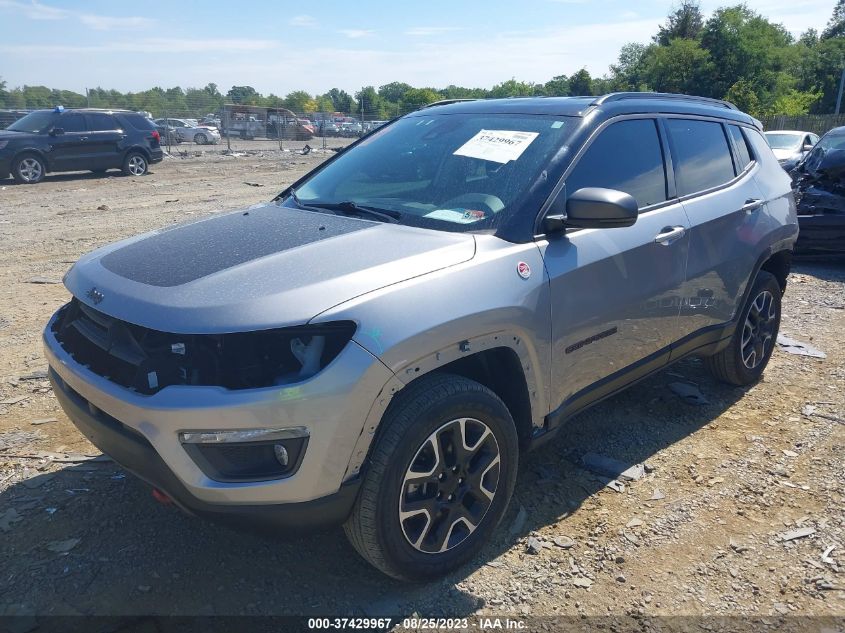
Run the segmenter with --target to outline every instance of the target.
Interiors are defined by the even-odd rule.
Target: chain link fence
[[[845,125],[845,114],[808,115],[795,116],[779,115],[764,117],[762,121],[765,130],[793,130],[816,133],[820,136],[833,128]]]

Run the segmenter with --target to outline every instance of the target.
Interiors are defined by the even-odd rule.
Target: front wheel
[[[199,145],[204,145],[208,143],[208,139],[205,134],[201,133],[197,133],[194,137],[194,142]]]
[[[739,318],[736,330],[728,346],[719,352],[705,359],[705,365],[713,376],[724,382],[739,386],[751,384],[760,378],[771,357],[777,338],[781,317],[781,302],[782,290],[776,278],[769,272],[761,270],[757,275]]]
[[[456,375],[437,374],[421,379],[395,398],[382,422],[383,428],[372,453],[356,505],[344,528],[351,543],[366,560],[383,572],[399,580],[420,581],[441,576],[465,563],[486,543],[505,512],[514,488],[518,461],[518,444],[515,426],[508,409],[495,393],[477,382]]]
[[[131,152],[125,158],[123,166],[123,173],[128,176],[141,176],[147,173],[148,168],[148,164],[145,156],[138,152]]]
[[[19,184],[35,184],[43,180],[46,172],[46,166],[43,160],[39,157],[32,154],[19,157],[14,161],[12,174],[15,181]]]

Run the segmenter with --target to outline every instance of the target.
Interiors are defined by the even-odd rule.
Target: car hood
[[[800,155],[800,153],[797,149],[793,148],[788,148],[786,149],[774,149],[772,150],[776,158],[779,160],[789,159],[794,157]]]
[[[31,138],[37,136],[37,135],[30,133],[5,130],[0,130],[0,140],[16,139]]]
[[[81,258],[65,276],[65,285],[77,299],[113,317],[153,329],[177,333],[219,333],[265,329],[306,323],[318,314],[342,302],[392,284],[467,261],[475,255],[475,241],[472,235],[443,232],[288,208],[270,203],[146,234],[101,248]]]

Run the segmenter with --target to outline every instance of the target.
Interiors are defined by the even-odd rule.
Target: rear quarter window
[[[739,126],[729,124],[728,129],[733,140],[736,153],[737,166],[736,173],[741,173],[753,160],[753,154],[742,130]]]
[[[133,128],[137,130],[146,131],[155,129],[155,124],[152,120],[148,119],[142,115],[133,113],[121,113],[116,116],[124,128],[129,127]]]
[[[673,162],[677,183],[678,194],[682,196],[697,193],[729,182],[735,176],[733,162],[727,138],[721,123],[709,121],[671,118],[665,121],[673,156]]]

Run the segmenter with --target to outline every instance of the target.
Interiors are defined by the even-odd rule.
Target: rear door
[[[122,166],[122,156],[123,142],[126,137],[126,132],[121,129],[121,125],[113,115],[105,113],[89,112],[84,115],[88,123],[89,133],[89,149],[93,165],[90,169],[106,169]]]
[[[688,334],[698,333],[706,327],[718,334],[719,326],[730,321],[739,307],[746,283],[755,265],[758,251],[755,247],[759,232],[757,226],[766,203],[754,178],[757,167],[739,126],[708,119],[666,117],[664,121],[671,150],[677,189],[691,225],[687,274],[679,318],[682,331]],[[675,355],[688,351],[686,347],[679,347]]]
[[[687,219],[667,180],[666,150],[654,118],[635,117],[611,123],[597,134],[566,176],[563,196],[585,187],[602,187],[624,191],[635,197],[641,210],[635,225],[623,228],[573,230],[538,243],[550,278],[553,328],[552,404],[564,404],[568,410],[578,410],[587,400],[620,387],[638,371],[647,372],[667,363],[669,346],[676,338],[680,293],[684,280],[688,246]]]

